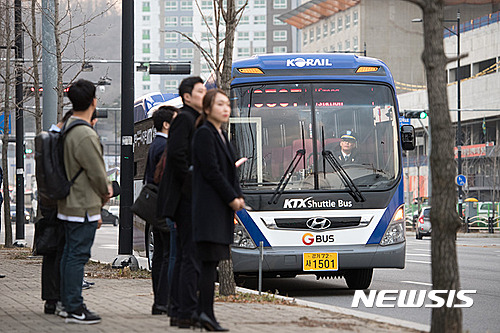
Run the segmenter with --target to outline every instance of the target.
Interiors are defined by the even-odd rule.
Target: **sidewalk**
[[[86,303],[90,309],[97,312],[103,318],[101,324],[89,325],[65,324],[63,319],[56,316],[43,314],[43,302],[40,298],[40,280],[41,258],[28,258],[25,251],[0,248],[0,273],[7,277],[0,279],[0,332],[182,332],[191,332],[169,327],[167,316],[154,316],[150,314],[153,297],[151,290],[151,281],[147,279],[91,279],[96,285],[83,292]],[[249,303],[216,302],[215,311],[219,321],[233,332],[271,332],[276,333],[295,332],[421,332],[417,330],[369,320],[345,314],[296,305]]]

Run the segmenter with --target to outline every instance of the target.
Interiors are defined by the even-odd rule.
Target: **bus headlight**
[[[394,244],[401,243],[405,241],[405,231],[404,210],[402,205],[396,211],[393,216],[380,243],[380,245],[384,246]]]
[[[237,216],[236,215],[234,220],[235,228],[234,226],[233,246],[234,246],[246,248],[256,248],[256,246],[248,232]]]

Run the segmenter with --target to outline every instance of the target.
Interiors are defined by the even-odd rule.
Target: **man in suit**
[[[192,191],[192,176],[191,143],[195,128],[196,121],[202,111],[202,103],[206,90],[201,77],[188,77],[182,81],[179,87],[179,94],[183,101],[183,106],[179,111],[178,115],[171,125],[167,147],[166,167],[160,184],[158,196],[158,217],[163,218],[169,218],[175,222],[177,227],[177,250],[171,292],[170,325],[188,329],[192,323],[192,318],[196,317],[197,303],[197,287],[199,268],[193,234],[191,213]]]
[[[334,155],[338,158],[339,162],[341,165],[357,163],[359,162],[358,159],[356,147],[356,138],[351,130],[349,130],[341,135],[341,140],[338,149],[334,151]]]

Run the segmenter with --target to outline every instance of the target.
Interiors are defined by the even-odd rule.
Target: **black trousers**
[[[58,227],[58,244],[56,252],[49,254],[43,256],[41,278],[41,287],[42,299],[46,301],[60,301],[61,299],[60,295],[61,287],[60,264],[65,244],[64,226],[62,221],[57,220],[56,211],[54,210],[42,208],[42,215],[51,219],[51,223],[57,223]]]
[[[199,264],[197,256],[196,246],[194,239],[192,226],[191,201],[183,197],[180,201],[174,220],[177,226],[177,251],[172,284],[171,289],[171,301],[170,316],[177,317],[183,319],[190,319],[197,311],[197,286],[199,274]]]
[[[213,308],[214,302],[214,290],[216,278],[216,272],[218,261],[201,261],[201,269],[199,285],[199,311],[204,313],[213,320],[216,321]]]
[[[156,305],[167,306],[169,295],[169,283],[168,276],[170,253],[170,232],[160,231],[154,228],[153,227],[154,246],[152,262],[152,280],[154,296],[154,304]]]

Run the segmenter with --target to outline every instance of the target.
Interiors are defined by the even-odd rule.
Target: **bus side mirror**
[[[402,125],[401,128],[401,135],[402,149],[406,151],[409,150],[414,150],[415,148],[415,138],[414,127],[411,125]]]

